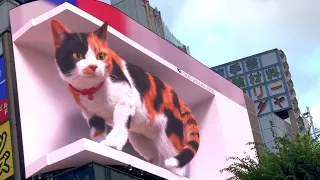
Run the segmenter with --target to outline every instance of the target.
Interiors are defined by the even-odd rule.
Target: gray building
[[[286,56],[282,50],[277,49],[273,49],[268,51],[257,54],[234,61],[230,62],[210,68],[211,69],[243,90],[246,95],[254,102],[252,107],[249,100],[246,101],[248,109],[254,108],[258,121],[261,136],[264,143],[270,148],[274,145],[274,137],[281,137],[287,134],[299,133],[305,131],[306,127],[301,115],[293,83]],[[254,121],[253,116],[249,120]],[[253,129],[257,129],[255,126]],[[254,132],[253,134],[258,134]]]
[[[9,27],[9,11],[14,8],[21,4],[19,4],[17,1],[12,0],[0,0],[0,56],[4,55],[3,54],[3,48],[2,39],[3,34]]]
[[[155,7],[155,8],[151,7],[149,3],[149,0],[100,0],[102,1],[110,4],[126,14],[127,15],[153,32],[164,39],[165,39],[173,45],[180,49],[188,54],[190,54],[190,52],[189,47],[180,42],[170,31],[163,21],[161,16],[161,12]]]

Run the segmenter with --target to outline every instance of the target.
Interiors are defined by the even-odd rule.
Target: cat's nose
[[[93,71],[95,71],[97,69],[97,65],[89,65],[88,68],[89,68]]]

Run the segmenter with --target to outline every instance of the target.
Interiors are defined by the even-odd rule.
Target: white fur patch
[[[97,131],[95,127],[92,127],[90,130],[90,136],[91,140],[96,141],[94,142],[99,142],[105,139],[106,137],[106,133],[104,133],[98,136],[94,137],[94,135]]]
[[[179,164],[178,160],[175,158],[172,158],[165,160],[165,166],[168,168],[177,168]]]

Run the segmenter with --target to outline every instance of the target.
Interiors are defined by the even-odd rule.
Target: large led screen
[[[10,12],[14,57],[18,95],[25,167],[27,177],[48,171],[84,165],[93,161],[100,164],[131,165],[170,180],[175,178],[171,174],[196,179],[222,177],[219,170],[225,167],[227,156],[236,154],[248,142],[253,139],[246,109],[236,101],[244,101],[242,91],[203,66],[173,46],[159,46],[162,52],[167,51],[166,57],[177,56],[185,57],[180,64],[161,57],[132,38],[118,27],[119,23],[128,22],[121,25],[125,29],[140,34],[140,38],[153,39],[156,35],[150,31],[140,30],[143,26],[108,5],[105,11],[106,20],[99,18],[68,3],[57,6],[45,1],[37,1],[17,7]],[[241,94],[235,100],[218,93],[200,79],[196,78],[185,70],[191,67],[197,67],[196,75],[200,77],[206,73],[214,76],[204,79],[208,82],[214,81],[225,87],[229,94]],[[233,140],[232,132],[238,127],[242,127],[236,141]],[[161,44],[164,39],[154,39],[154,44]],[[229,126],[232,122],[236,126]]]

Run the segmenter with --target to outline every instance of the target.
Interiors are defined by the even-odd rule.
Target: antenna
[[[316,138],[317,135],[315,134],[317,133],[315,127],[314,128],[313,118],[310,111],[309,107],[307,106],[306,108],[307,110],[308,111],[302,114],[305,118],[309,118],[310,124],[312,131],[312,135]]]

